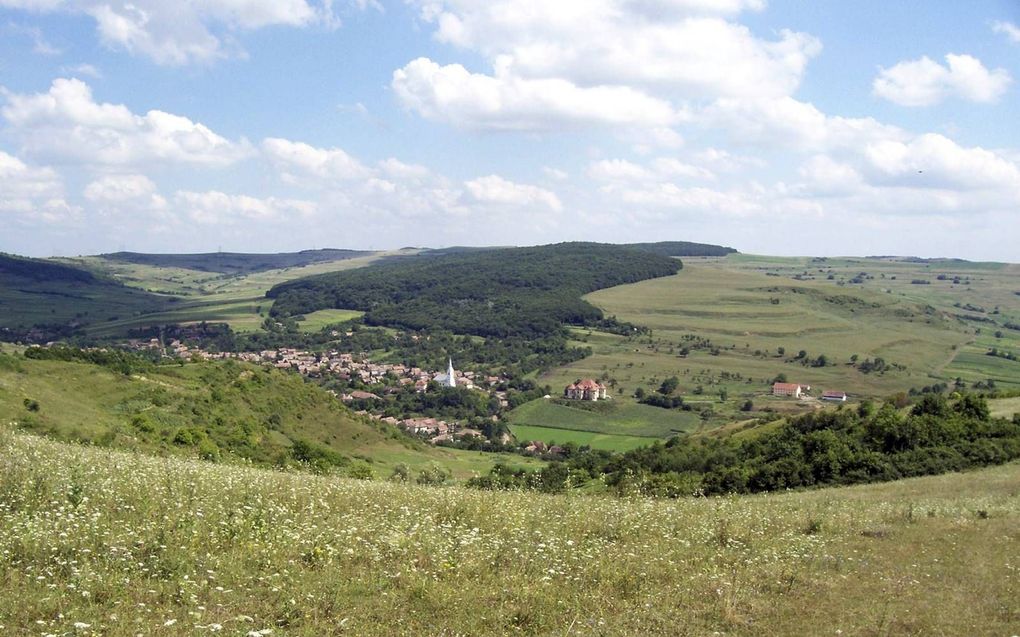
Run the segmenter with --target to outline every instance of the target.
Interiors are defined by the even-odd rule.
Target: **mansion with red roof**
[[[584,379],[567,386],[564,391],[564,397],[571,400],[579,400],[594,401],[607,399],[607,390],[606,386],[592,379]]]

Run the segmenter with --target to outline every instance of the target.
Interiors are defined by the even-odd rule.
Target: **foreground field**
[[[1020,583],[1016,549],[1020,540],[1020,465],[866,487],[755,497],[659,501],[479,492],[314,477],[74,447],[0,429],[0,630],[7,634],[135,635],[140,634],[324,635],[587,634],[610,635],[798,635],[1011,635],[1020,627]]]

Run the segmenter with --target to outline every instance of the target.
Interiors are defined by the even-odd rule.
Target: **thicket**
[[[414,330],[442,330],[488,337],[541,337],[562,333],[563,324],[594,325],[605,319],[601,311],[581,298],[583,294],[604,288],[674,274],[683,266],[678,260],[631,248],[589,243],[569,243],[529,248],[515,248],[453,254],[422,259],[411,258],[362,269],[326,274],[283,283],[272,288],[266,296],[275,300],[271,312],[274,317],[293,316],[331,307],[365,311],[365,323]]]
[[[152,356],[147,356],[143,353],[138,353],[115,349],[83,349],[65,346],[55,346],[51,347],[32,347],[25,350],[24,354],[25,358],[36,360],[55,360],[67,362],[81,362],[101,366],[128,375],[152,370],[156,364]]]
[[[975,468],[1020,458],[1020,422],[991,418],[986,399],[971,393],[952,403],[940,394],[927,394],[905,416],[889,403],[877,409],[867,402],[857,410],[845,409],[809,414],[755,437],[719,439],[683,436],[614,456],[590,453],[577,454],[563,464],[570,478],[561,483],[559,490],[598,478],[619,492],[671,497],[700,494],[746,493],[875,482]],[[535,488],[536,481],[548,488],[546,479],[519,472],[502,472],[470,481],[478,488]]]

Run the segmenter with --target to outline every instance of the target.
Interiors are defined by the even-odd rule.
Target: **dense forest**
[[[747,493],[885,481],[973,468],[1020,459],[1020,421],[991,418],[985,399],[969,393],[952,402],[941,394],[928,394],[905,414],[889,403],[877,408],[866,402],[857,409],[843,409],[809,414],[753,436],[714,438],[683,436],[617,455],[566,446],[566,460],[532,473],[496,467],[491,474],[471,480],[473,486],[492,489],[533,488],[554,492],[598,478],[619,492],[672,497],[701,494]]]
[[[723,256],[739,252],[734,248],[715,245],[681,241],[664,241],[666,242],[642,243],[626,244],[627,247],[664,256],[679,257]]]
[[[372,252],[341,249],[320,249],[286,253],[231,253],[227,252],[186,254],[157,254],[128,252],[106,253],[98,256],[108,260],[167,268],[180,268],[226,274],[244,274],[274,269],[304,266],[315,263],[350,259],[371,254]]]
[[[417,330],[442,330],[488,337],[538,337],[561,332],[563,324],[588,325],[605,320],[600,310],[580,298],[583,294],[608,287],[674,274],[683,266],[678,260],[630,248],[595,243],[568,243],[528,248],[514,248],[450,254],[439,257],[402,259],[374,267],[309,277],[276,285],[266,295],[275,300],[272,311],[275,317],[293,316],[328,308],[364,310],[366,324]]]

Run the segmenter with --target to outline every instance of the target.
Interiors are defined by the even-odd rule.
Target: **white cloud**
[[[108,206],[114,208],[132,207],[136,210],[161,210],[166,208],[167,202],[158,192],[155,183],[145,175],[131,174],[125,175],[109,175],[93,181],[86,186],[82,195],[88,200],[101,206]]]
[[[11,22],[6,25],[5,31],[28,38],[33,44],[33,52],[40,55],[49,56],[56,56],[64,53],[61,49],[51,44],[45,37],[40,29],[36,27],[31,27]]]
[[[612,86],[581,87],[560,78],[527,79],[514,76],[498,67],[494,76],[472,73],[459,64],[442,66],[426,58],[418,58],[393,73],[392,87],[403,105],[425,117],[467,129],[488,130],[548,131],[578,125],[607,125],[664,127],[679,121],[681,116],[669,103],[628,87]]]
[[[80,209],[68,203],[64,198],[62,178],[51,168],[32,166],[5,152],[0,151],[0,214],[12,215],[16,219],[23,221],[39,221],[51,223],[68,221],[80,215]]]
[[[1013,23],[1002,21],[997,21],[992,23],[992,28],[994,32],[1006,35],[1009,40],[1014,43],[1020,43],[1020,27]]]
[[[872,171],[876,182],[922,188],[955,189],[965,191],[988,189],[1000,191],[1007,196],[1012,193],[1015,204],[1020,205],[1020,166],[990,151],[979,147],[964,148],[944,136],[936,134],[923,134],[907,142],[885,141],[868,146],[865,152],[868,166]]]
[[[284,171],[284,178],[289,181],[296,181],[300,178],[295,174],[310,176],[318,179],[345,180],[365,179],[372,172],[360,162],[341,149],[337,148],[327,149],[317,148],[307,144],[279,138],[267,138],[262,143],[263,154],[275,165]]]
[[[765,2],[701,2],[658,0],[492,0],[484,3],[470,0],[421,1],[423,19],[436,26],[435,38],[442,42],[479,51],[492,62],[512,67],[515,75],[527,78],[562,78],[583,86],[608,85],[653,85],[671,87],[685,97],[786,95],[798,86],[808,60],[821,50],[818,40],[805,34],[782,30],[778,40],[768,41],[755,37],[747,27],[727,21],[720,16],[736,14],[746,9],[762,9]]]
[[[515,183],[496,175],[490,175],[465,182],[465,186],[475,201],[484,204],[491,204],[521,208],[529,208],[538,207],[558,212],[563,209],[562,203],[555,193],[535,186]]]
[[[246,195],[236,195],[215,191],[200,192],[178,191],[173,199],[175,208],[193,222],[204,224],[228,224],[244,221],[262,222],[269,221],[291,221],[309,217],[315,214],[318,209],[317,203],[305,200],[283,199],[274,197],[258,198]]]
[[[883,124],[872,118],[850,118],[827,115],[811,104],[788,97],[773,99],[741,100],[728,98],[718,100],[704,109],[698,117],[699,122],[726,131],[732,143],[811,152],[826,152],[839,149],[846,150],[860,149],[872,141],[891,139],[905,139],[909,136],[899,128]]]
[[[135,115],[124,105],[95,102],[88,84],[76,79],[56,79],[47,93],[24,95],[5,92],[7,103],[0,111],[11,127],[11,132],[20,142],[24,153],[57,161],[90,165],[127,166],[155,162],[167,162],[222,167],[237,162],[251,153],[246,141],[232,142],[218,135],[205,126],[188,118],[152,109],[144,115]]]
[[[207,62],[242,53],[232,36],[235,32],[257,29],[274,25],[300,27],[316,24],[334,26],[339,23],[330,0],[311,2],[304,0],[204,0],[200,2],[164,2],[160,0],[0,0],[0,7],[46,12],[62,12],[88,15],[95,20],[97,32],[104,45],[147,57],[159,64],[176,65]],[[355,0],[352,5],[362,8],[371,3]]]
[[[887,69],[883,68],[873,83],[873,91],[875,95],[903,106],[929,106],[937,104],[950,97],[954,97],[980,103],[994,102],[1004,93],[1012,81],[1010,74],[1003,67],[989,71],[978,59],[968,55],[947,54],[947,65],[942,65],[925,56],[917,60],[901,62]]]

